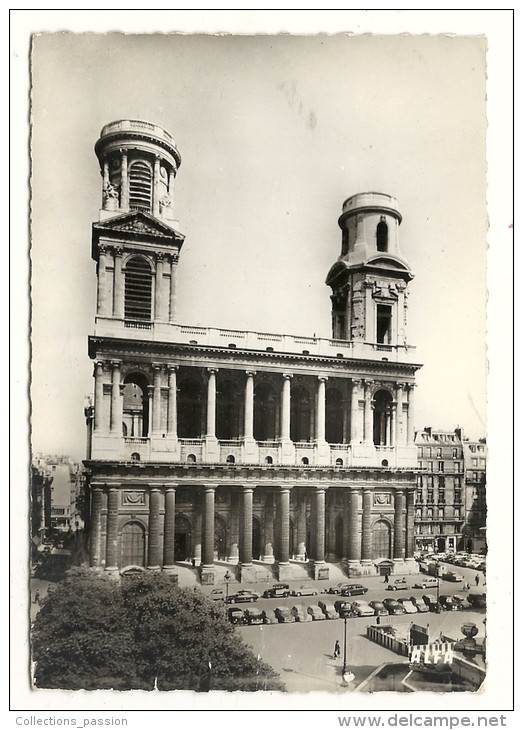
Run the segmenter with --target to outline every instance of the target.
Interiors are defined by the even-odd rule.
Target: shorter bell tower
[[[342,245],[340,257],[329,272],[326,282],[332,289],[332,339],[364,343],[374,346],[394,347],[407,346],[406,320],[407,304],[407,284],[414,277],[407,263],[402,256],[399,244],[399,228],[402,219],[396,199],[384,193],[367,192],[349,197],[343,204],[343,210],[338,222],[342,231]]]

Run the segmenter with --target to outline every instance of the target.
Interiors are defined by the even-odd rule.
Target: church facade
[[[87,408],[91,565],[116,573],[131,566],[175,572],[177,564],[197,567],[202,584],[216,581],[217,565],[227,565],[242,582],[255,582],[263,570],[282,580],[292,580],[305,565],[312,579],[329,579],[329,563],[340,563],[347,575],[418,572],[413,558],[417,460],[413,420],[416,365],[413,348],[407,341],[407,293],[412,274],[399,246],[400,213],[396,199],[381,193],[360,193],[345,200],[340,218],[341,253],[325,280],[332,291],[332,339],[183,325],[177,321],[177,265],[184,241],[173,215],[174,182],[182,160],[172,136],[162,128],[142,121],[123,120],[105,125],[95,146],[102,177],[102,208],[92,230],[92,255],[97,267],[97,312],[88,351],[94,366],[94,399]]]

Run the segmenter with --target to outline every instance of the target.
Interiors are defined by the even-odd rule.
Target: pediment
[[[99,234],[116,233],[132,234],[158,237],[179,238],[183,239],[182,235],[169,226],[165,224],[149,214],[141,211],[128,212],[94,224],[94,228]]]
[[[366,266],[372,266],[389,269],[391,268],[410,273],[410,268],[403,260],[395,256],[379,254],[368,259],[365,263]]]

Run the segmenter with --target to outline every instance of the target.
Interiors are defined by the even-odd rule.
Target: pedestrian
[[[479,579],[479,574],[477,574],[475,578],[475,582],[476,586],[479,586],[480,578]]]
[[[389,583],[389,575],[386,573],[384,577],[384,583]]]
[[[40,595],[39,590],[36,590],[33,603],[40,605]]]
[[[334,658],[340,657],[341,651],[340,645],[338,640],[336,640],[334,647],[333,659]]]

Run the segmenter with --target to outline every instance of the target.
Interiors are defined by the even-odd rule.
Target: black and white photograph
[[[492,667],[490,622],[511,624],[511,477],[491,471],[491,455],[501,435],[492,425],[486,375],[497,363],[488,339],[490,258],[512,238],[511,217],[495,242],[488,203],[488,38],[480,32],[345,32],[175,32],[78,31],[73,24],[30,34],[29,212],[29,448],[27,601],[27,688],[37,699],[68,693],[74,711],[101,695],[118,697],[122,710],[153,700],[219,702],[238,696],[265,710],[297,695],[378,710],[406,706],[424,708],[499,709],[484,703]],[[495,534],[507,564],[493,571],[491,520],[499,511],[502,499],[510,519]]]

